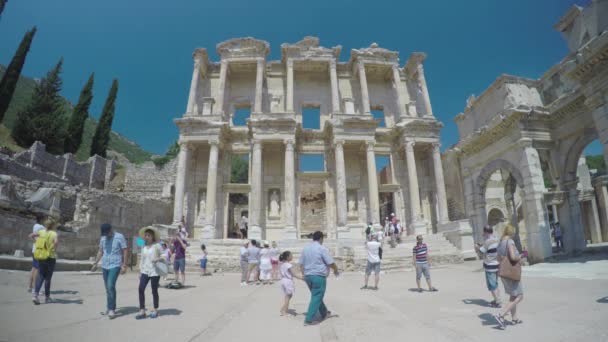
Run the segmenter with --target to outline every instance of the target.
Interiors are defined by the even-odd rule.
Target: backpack
[[[51,250],[51,234],[49,234],[47,230],[42,230],[37,234],[39,235],[35,242],[35,250],[33,255],[36,260],[41,261],[47,260],[50,256]]]

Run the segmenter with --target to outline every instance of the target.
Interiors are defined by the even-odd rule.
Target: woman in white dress
[[[271,282],[272,265],[271,258],[272,253],[269,247],[269,243],[266,241],[264,241],[262,250],[260,252],[260,266],[261,275],[260,279],[261,279],[264,285],[270,284]]]

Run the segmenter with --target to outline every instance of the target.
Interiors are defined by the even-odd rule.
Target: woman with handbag
[[[145,227],[139,230],[139,235],[144,239],[145,243],[141,250],[140,271],[139,296],[140,313],[136,317],[137,320],[146,318],[145,297],[145,292],[148,282],[151,282],[154,308],[149,316],[150,318],[154,318],[158,317],[159,298],[158,291],[159,283],[161,275],[166,275],[167,266],[164,262],[160,245],[157,243],[160,239],[160,234],[157,229],[150,227]]]
[[[511,312],[511,324],[519,324],[523,322],[517,318],[517,306],[523,299],[523,289],[521,283],[521,262],[528,254],[524,251],[521,256],[514,243],[513,237],[515,233],[515,229],[511,224],[507,224],[504,229],[501,239],[497,249],[497,258],[499,262],[499,275],[504,286],[505,292],[510,296],[509,301],[505,306],[502,312],[494,315],[501,328],[505,328],[505,317],[507,313]]]

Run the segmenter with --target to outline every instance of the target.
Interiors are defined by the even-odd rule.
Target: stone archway
[[[489,226],[493,227],[501,222],[504,222],[506,216],[501,209],[497,208],[493,208],[489,210],[487,220]]]

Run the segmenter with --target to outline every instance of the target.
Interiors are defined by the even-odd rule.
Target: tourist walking
[[[33,297],[32,300],[35,305],[40,305],[39,295],[43,282],[45,286],[45,303],[49,303],[52,301],[50,296],[51,280],[54,272],[56,261],[56,250],[58,243],[56,228],[58,226],[58,222],[50,218],[47,218],[44,223],[44,228],[35,233],[30,234],[30,238],[36,239],[34,257],[38,261],[39,271],[36,279],[35,288],[32,293]]]
[[[295,278],[303,280],[303,278],[295,274],[294,273],[291,263],[293,259],[292,253],[289,251],[285,251],[280,255],[279,260],[281,263],[280,267],[281,283],[281,289],[284,295],[284,302],[281,308],[280,312],[281,316],[286,316],[289,312],[289,303],[295,292],[295,286],[293,278]]]
[[[117,297],[116,290],[116,284],[119,274],[126,274],[127,266],[127,259],[128,253],[127,242],[123,235],[113,230],[110,224],[105,223],[100,226],[101,236],[98,253],[91,271],[95,271],[100,260],[107,299],[106,310],[103,314],[107,314],[110,319],[115,318],[116,302]]]
[[[276,241],[272,241],[272,246],[270,250],[272,269],[272,273],[271,278],[274,282],[274,280],[278,280],[280,279],[279,270],[280,267],[279,262],[280,253],[278,248],[277,245]]]
[[[483,265],[485,272],[485,277],[487,289],[491,292],[493,299],[490,305],[494,307],[500,307],[501,305],[500,295],[498,287],[498,269],[499,265],[497,258],[498,239],[493,235],[493,228],[488,225],[485,225],[483,231],[484,243],[474,245],[477,252],[483,255]]]
[[[364,280],[364,286],[360,289],[364,290],[365,289],[378,290],[378,285],[380,277],[380,267],[381,263],[380,254],[381,245],[378,239],[378,235],[374,233],[369,240],[365,242],[365,246],[367,251],[367,263]],[[372,272],[374,273],[374,287],[368,287],[368,283],[369,277]]]
[[[204,244],[201,245],[202,254],[200,260],[199,258],[200,268],[201,273],[199,274],[202,276],[206,276],[210,274],[208,273],[207,272],[207,265],[208,253]]]
[[[250,245],[247,256],[248,260],[248,270],[246,280],[248,284],[252,273],[254,276],[254,282],[259,283],[259,274],[260,252],[260,248],[258,248],[256,240],[251,240]]]
[[[153,309],[149,316],[151,318],[155,318],[158,316],[159,300],[158,288],[159,288],[160,275],[157,270],[157,263],[164,261],[160,245],[157,243],[160,239],[160,234],[157,229],[150,227],[145,227],[139,230],[140,237],[144,238],[145,244],[141,249],[140,270],[140,276],[138,292],[139,294],[139,305],[140,311],[136,318],[138,320],[146,318],[145,291],[148,284],[150,281],[153,297]]]
[[[170,265],[171,264],[171,260],[172,254],[170,249],[164,241],[162,241],[160,242],[161,248],[161,252],[163,257],[166,264],[166,265]],[[166,274],[163,278],[163,280],[167,281],[167,276]]]
[[[554,224],[554,239],[558,250],[562,250],[563,248],[562,232],[561,229],[560,224],[557,220]]]
[[[508,278],[501,273],[501,280],[504,287],[505,293],[509,295],[509,302],[506,304],[501,312],[495,315],[495,317],[501,328],[505,328],[506,323],[504,318],[508,312],[511,314],[511,324],[515,325],[523,322],[518,317],[517,306],[523,299],[523,288],[520,280],[517,280]],[[500,242],[497,249],[497,257],[499,264],[503,264],[503,259],[507,258],[513,266],[517,267],[521,270],[521,262],[523,258],[527,257],[527,253],[523,252],[521,256],[514,243],[513,237],[515,234],[515,229],[512,224],[507,224],[504,228]]]
[[[413,263],[416,269],[416,273],[417,291],[422,293],[421,283],[421,279],[422,275],[424,275],[430,292],[434,292],[439,291],[431,285],[430,270],[430,264],[431,266],[430,258],[428,254],[428,247],[423,241],[422,235],[418,235],[416,238],[417,242],[416,246],[413,249]]]
[[[173,239],[172,244],[174,257],[174,261],[173,265],[175,276],[175,280],[179,283],[180,274],[182,279],[181,286],[185,285],[185,278],[186,280],[185,271],[185,264],[186,266],[185,254],[187,246],[187,242],[182,237],[180,233],[178,232]]]
[[[263,241],[263,247],[260,251],[260,261],[259,266],[261,275],[260,279],[261,278],[263,285],[267,285],[271,283],[272,266],[271,257],[271,252],[268,241]]]
[[[304,275],[305,281],[311,293],[311,298],[304,324],[309,325],[313,324],[314,316],[319,312],[322,320],[328,317],[331,313],[327,308],[323,301],[326,289],[326,278],[331,268],[336,277],[340,275],[337,267],[327,248],[322,246],[323,240],[323,233],[319,231],[315,231],[312,236],[313,242],[304,247],[301,254],[299,262],[302,274]]]
[[[244,215],[243,214],[239,223],[241,233],[243,238],[247,239],[248,237],[248,220],[247,216]]]
[[[34,255],[36,247],[36,238],[31,237],[30,239],[33,241],[32,248],[32,266],[28,286],[28,292],[33,294],[33,290],[35,287],[37,277],[39,268],[39,264]],[[35,215],[36,222],[33,226],[32,233],[33,235],[46,228],[42,224],[45,216],[39,213]]]
[[[244,241],[243,246],[240,247],[240,256],[241,278],[241,286],[246,286],[248,281],[248,253],[249,241]]]

